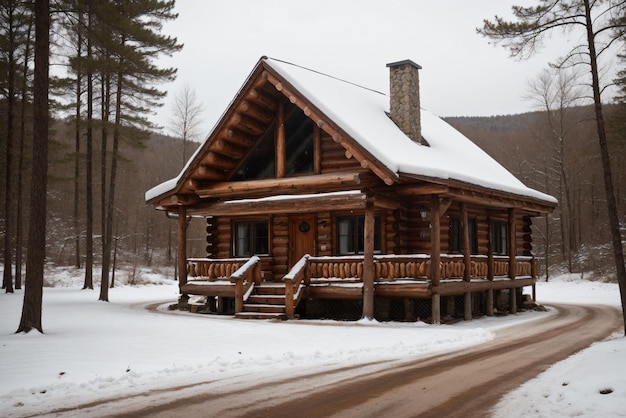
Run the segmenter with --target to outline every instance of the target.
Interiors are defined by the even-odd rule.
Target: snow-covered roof
[[[422,136],[430,146],[421,145],[407,137],[389,117],[389,99],[387,95],[295,65],[268,57],[267,64],[282,76],[304,96],[382,163],[392,172],[418,175],[446,180],[451,179],[487,188],[535,198],[556,203],[556,199],[526,186],[500,164],[470,140],[446,122],[425,109],[420,109]]]
[[[263,57],[258,64],[265,63],[335,124],[356,141],[391,172],[397,175],[408,174],[443,180],[454,180],[481,187],[537,199],[555,204],[557,199],[526,186],[511,173],[470,140],[444,121],[425,109],[420,109],[422,136],[427,142],[427,147],[408,138],[389,117],[389,98],[385,94],[306,68],[276,59]],[[175,188],[180,179],[180,176],[157,186],[146,193],[146,200],[150,200]]]

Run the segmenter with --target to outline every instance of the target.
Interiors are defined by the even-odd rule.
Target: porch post
[[[466,283],[471,281],[471,252],[469,234],[469,225],[467,207],[466,203],[462,202],[461,205],[463,232],[463,237],[464,269],[464,275],[463,279]],[[472,319],[472,303],[471,292],[467,291],[464,295],[464,319],[468,320]]]
[[[431,289],[432,293],[431,300],[431,316],[433,324],[440,324],[440,295],[439,291],[440,279],[440,272],[439,268],[440,262],[440,252],[441,248],[440,231],[440,201],[438,195],[433,195],[431,199],[431,250],[430,271]]]
[[[516,252],[517,248],[516,243],[516,212],[514,208],[509,208],[508,213],[508,229],[509,243],[509,279],[514,280],[516,276]],[[517,313],[517,304],[516,291],[514,286],[512,286],[509,291],[510,295],[510,313]]]
[[[286,163],[285,146],[286,142],[285,131],[285,119],[284,104],[281,99],[278,104],[277,116],[276,125],[276,177],[281,178],[285,177],[286,169]]]
[[[493,238],[492,223],[490,218],[487,219],[488,231],[487,260],[487,279],[492,282],[494,278],[494,267],[493,244]],[[492,288],[487,289],[486,314],[488,316],[494,316],[494,293]]]
[[[364,250],[363,273],[363,318],[372,319],[374,318],[374,277],[375,273],[373,256],[374,258],[374,242],[375,220],[374,209],[373,204],[368,203],[365,210],[364,231]]]
[[[186,244],[187,240],[186,235],[187,224],[186,207],[180,205],[178,214],[177,243],[177,254],[178,272],[179,290],[187,283],[187,255]],[[189,298],[188,295],[180,293],[179,302],[179,309],[185,309]]]

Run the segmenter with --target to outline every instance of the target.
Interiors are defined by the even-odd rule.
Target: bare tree
[[[545,165],[546,174],[558,185],[558,196],[560,204],[558,209],[559,219],[561,258],[567,262],[568,271],[573,272],[573,255],[576,250],[575,234],[574,197],[570,177],[579,170],[575,167],[570,167],[568,159],[570,155],[571,148],[568,144],[571,131],[575,129],[579,122],[574,115],[574,108],[582,102],[583,94],[577,80],[579,76],[572,71],[560,68],[545,69],[538,77],[530,82],[529,97],[546,116],[545,121],[549,131],[552,153]]]
[[[186,84],[181,91],[180,91],[173,97],[172,112],[169,129],[172,134],[177,137],[182,139],[183,143],[182,152],[182,163],[185,164],[187,160],[187,141],[193,140],[197,137],[200,124],[202,120],[203,104],[199,101],[195,92],[190,86]]]
[[[517,21],[510,22],[496,16],[494,21],[485,20],[482,28],[477,29],[479,33],[504,44],[511,52],[513,56],[523,56],[533,54],[548,34],[556,30],[571,30],[580,29],[583,41],[565,54],[558,66],[585,64],[589,69],[600,155],[602,162],[604,182],[613,250],[617,279],[619,283],[623,318],[626,326],[626,268],[622,244],[619,217],[613,182],[601,95],[604,89],[600,82],[599,60],[602,54],[609,50],[617,42],[622,41],[626,33],[626,23],[622,18],[626,12],[626,2],[614,0],[604,1],[582,0],[538,0],[539,5],[526,7],[514,5],[512,9]]]

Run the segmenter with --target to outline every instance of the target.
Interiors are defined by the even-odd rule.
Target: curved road
[[[177,402],[161,404],[154,402],[127,399],[125,413],[112,416],[154,417],[203,416],[238,417],[431,417],[484,417],[503,395],[540,373],[556,362],[565,358],[620,329],[622,322],[619,310],[613,307],[557,305],[557,314],[540,320],[508,328],[496,333],[496,339],[488,343],[445,354],[406,362],[385,362],[332,370],[261,384],[253,381],[246,387],[214,389],[209,393],[184,398],[185,388],[174,388],[166,392],[180,391]],[[120,404],[105,409],[110,413],[123,410]],[[86,407],[106,408],[106,402]]]

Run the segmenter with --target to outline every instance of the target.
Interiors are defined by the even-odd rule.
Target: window
[[[314,171],[314,132],[313,121],[307,117],[300,109],[295,109],[289,116],[285,123],[286,172],[287,175],[306,173],[310,173]]]
[[[245,161],[233,175],[230,181],[256,180],[276,177],[276,165],[277,158],[285,158],[285,175],[292,175],[314,172],[314,122],[304,114],[304,112],[292,104],[291,106],[285,108],[286,118],[284,126],[285,132],[285,156],[276,156],[276,139],[277,133],[275,124],[266,132]]]
[[[255,255],[265,255],[269,254],[269,244],[268,221],[247,221],[243,222],[234,222],[234,236],[233,253],[235,257],[247,257]]]
[[[337,218],[337,232],[337,252],[339,255],[364,254],[364,226],[365,216],[343,216]],[[380,216],[375,216],[374,237],[374,249],[375,253],[381,253],[381,227]]]
[[[463,242],[463,229],[461,225],[461,219],[457,217],[451,217],[450,231],[451,247],[451,252],[455,254],[464,253]],[[476,220],[475,218],[469,218],[468,223],[470,247],[470,254],[477,254],[478,252]]]
[[[273,126],[262,138],[248,158],[232,177],[230,181],[255,180],[272,178],[276,176],[275,171],[275,130]]]
[[[501,255],[508,255],[508,225],[503,222],[491,222],[491,234],[492,250],[494,254]]]

